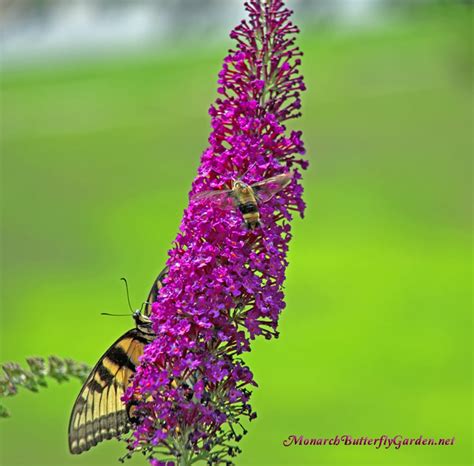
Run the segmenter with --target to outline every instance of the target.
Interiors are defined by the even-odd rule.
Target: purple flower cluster
[[[278,336],[277,327],[280,313],[285,306],[282,288],[288,263],[286,259],[291,232],[290,221],[294,212],[304,215],[300,169],[306,169],[307,162],[296,157],[305,152],[299,131],[287,131],[284,121],[300,116],[300,94],[305,88],[299,69],[301,52],[293,43],[298,30],[289,20],[291,13],[280,0],[252,0],[245,4],[250,16],[232,31],[231,36],[236,42],[236,49],[230,51],[219,74],[219,97],[209,111],[212,121],[212,131],[190,194],[190,200],[168,260],[169,273],[152,310],[152,319],[157,338],[146,348],[131,388],[124,401],[139,400],[139,422],[129,447],[148,452],[152,464],[172,459],[183,465],[202,458],[213,464],[228,461],[240,451],[236,445],[245,431],[241,423],[242,417],[256,417],[249,403],[250,387],[256,385],[251,372],[241,359],[242,353],[250,350],[250,341],[260,334],[267,338]],[[269,201],[258,206],[262,225],[254,230],[245,229],[239,210],[223,211],[213,203],[194,199],[194,195],[203,191],[231,189],[234,180],[241,179],[249,185],[288,171],[294,174],[291,183]]]

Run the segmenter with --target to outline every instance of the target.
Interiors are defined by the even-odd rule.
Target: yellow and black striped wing
[[[103,440],[114,438],[128,431],[130,425],[129,414],[121,399],[129,384],[139,362],[139,358],[143,353],[144,346],[153,340],[153,334],[143,332],[136,328],[126,333],[114,343],[100,359],[84,384],[74,404],[69,425],[69,446],[71,453],[78,454],[88,450]],[[147,298],[144,315],[150,317],[152,304],[157,300],[159,292],[163,285],[163,281],[169,271],[166,266],[155,280]]]
[[[144,345],[149,342],[138,329],[132,329],[126,333],[113,344],[102,357],[92,371],[80,392],[73,407],[69,425],[69,448],[71,453],[78,454],[89,449],[104,440],[119,436],[129,430],[129,420],[126,408],[121,399],[130,382],[143,351]]]
[[[163,286],[163,281],[167,275],[169,270],[166,266],[160,273],[157,277],[149,293],[145,304],[146,304],[143,314],[148,317],[151,315],[151,311],[152,305],[157,300],[159,292]]]

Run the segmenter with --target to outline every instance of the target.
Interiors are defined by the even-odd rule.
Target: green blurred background
[[[281,317],[281,337],[273,342],[257,341],[247,359],[259,384],[252,398],[259,418],[249,426],[237,464],[392,465],[472,464],[471,164],[472,143],[471,82],[472,62],[471,7],[448,2],[439,7],[422,7],[372,27],[339,28],[323,22],[305,24],[299,42],[305,53],[303,70],[309,91],[304,96],[304,117],[293,125],[303,129],[311,166],[304,178],[307,218],[295,221],[286,288],[287,308]],[[2,267],[1,360],[23,362],[26,356],[57,354],[93,364],[109,344],[132,325],[131,320],[99,316],[101,311],[128,312],[120,277],[128,276],[133,304],[141,304],[156,274],[161,270],[187,200],[187,194],[210,130],[207,108],[215,98],[216,76],[229,43],[154,48],[140,53],[39,63],[29,66],[5,66],[2,73]],[[67,423],[79,382],[51,386],[38,394],[26,392],[5,401],[13,417],[0,421],[1,465],[115,465],[124,447],[111,440],[76,458],[67,452]],[[372,447],[282,447],[282,441],[292,434],[309,437],[394,435],[456,438],[455,446],[377,450]],[[129,464],[144,464],[139,456]]]

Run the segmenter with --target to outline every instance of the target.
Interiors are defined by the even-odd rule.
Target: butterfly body
[[[206,199],[224,209],[237,208],[240,212],[248,229],[252,230],[260,226],[260,213],[258,207],[260,203],[268,202],[276,194],[287,186],[291,181],[292,177],[292,173],[284,173],[250,185],[240,180],[234,180],[232,189],[228,190],[218,190],[201,192],[194,196],[194,199]]]
[[[150,342],[156,337],[156,335],[152,328],[152,323],[150,318],[146,314],[142,314],[140,310],[137,310],[133,313],[133,317],[135,321],[136,327],[137,332]]]
[[[145,345],[153,341],[156,335],[153,330],[150,315],[152,303],[157,299],[158,293],[163,285],[162,281],[168,272],[166,268],[157,277],[149,294],[144,312],[138,310],[133,313],[135,327],[124,334],[105,352],[91,372],[83,386],[73,406],[69,424],[69,448],[71,453],[78,454],[88,450],[102,441],[116,437],[129,431],[130,425],[130,405],[126,406],[121,399],[130,384],[137,367]]]
[[[258,209],[257,198],[251,186],[246,184],[241,181],[234,181],[233,194],[237,207],[241,213],[247,228],[251,230],[257,228],[260,224],[260,214]]]

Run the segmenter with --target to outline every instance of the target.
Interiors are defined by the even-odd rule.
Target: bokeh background
[[[260,385],[252,397],[259,416],[250,426],[238,464],[391,465],[472,464],[471,158],[472,150],[472,7],[468,1],[305,1],[291,2],[302,31],[299,43],[305,53],[303,68],[308,90],[304,98],[304,117],[292,126],[303,129],[311,166],[305,177],[307,218],[295,221],[286,288],[287,308],[281,318],[281,337],[273,342],[257,341],[247,359]],[[132,325],[131,320],[99,316],[101,311],[128,312],[120,276],[128,277],[133,301],[138,307],[165,261],[187,200],[187,195],[210,129],[207,108],[215,98],[216,76],[229,44],[226,33],[244,14],[239,0],[113,1],[0,1],[2,39],[1,106],[2,203],[1,361],[23,361],[27,356],[57,354],[93,364],[113,340]],[[111,440],[76,458],[67,452],[67,423],[79,382],[51,386],[37,395],[26,391],[6,402],[13,417],[0,421],[1,465],[115,465],[124,447]],[[456,438],[454,446],[377,450],[372,447],[282,447],[282,441],[292,434],[309,437],[394,435]],[[139,456],[129,464],[144,464]]]

